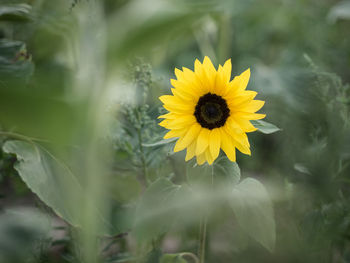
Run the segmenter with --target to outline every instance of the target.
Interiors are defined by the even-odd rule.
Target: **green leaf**
[[[252,178],[245,178],[240,184],[236,185],[232,192],[232,198],[230,204],[233,210],[239,225],[250,236],[261,244],[270,251],[274,251],[276,237],[275,228],[275,223],[272,203],[264,186],[258,181]]]
[[[161,258],[160,263],[187,263],[187,262],[182,256],[182,254],[164,254]]]
[[[341,1],[331,8],[331,9],[328,15],[328,19],[333,23],[340,19],[345,19],[349,20],[350,18],[350,1]]]
[[[36,145],[28,142],[18,141],[7,141],[3,147],[4,152],[15,154],[17,157],[18,162],[15,164],[15,168],[22,179],[33,192],[37,194],[39,198],[49,206],[60,216],[73,225],[78,225],[78,221],[73,212],[74,207],[68,204],[77,204],[76,199],[78,197],[82,198],[82,188],[70,170]],[[76,194],[74,195],[74,199],[69,200],[69,191],[63,187],[69,184],[71,188],[76,190]]]
[[[27,21],[31,19],[30,14],[31,9],[32,9],[30,5],[26,4],[8,4],[6,5],[0,5],[0,21],[18,21],[22,22],[23,21]]]
[[[3,151],[7,153],[16,154],[18,162],[15,164],[15,168],[22,179],[27,185],[41,200],[55,211],[54,212],[74,226],[79,226],[82,219],[79,208],[84,202],[84,198],[85,194],[83,189],[74,175],[67,166],[42,147],[33,143],[15,140],[7,141],[3,146]],[[100,219],[102,223],[109,227],[106,223],[105,219],[101,217]],[[96,207],[96,213],[99,213],[98,209]]]
[[[271,134],[281,130],[281,129],[274,125],[268,122],[261,120],[252,120],[251,122],[255,128],[256,128],[261,132],[265,134]]]
[[[182,186],[173,184],[169,179],[160,178],[151,184],[145,192],[138,206],[136,211],[134,232],[140,240],[150,240],[166,232],[172,225],[178,214],[178,210],[174,204],[177,202],[177,198],[182,195],[183,191]]]
[[[4,210],[0,215],[0,262],[24,262],[28,261],[32,262],[31,258],[39,252],[37,248],[41,241],[39,240],[46,240],[50,238],[51,222],[49,217],[35,209],[24,208],[18,207],[19,208]]]
[[[0,42],[0,88],[8,86],[7,82],[11,81],[11,82],[17,83],[26,82],[31,75],[33,74],[34,70],[34,66],[31,61],[31,57],[28,53],[26,49],[26,45],[20,41],[16,41],[5,39],[1,39]]]
[[[172,139],[167,139],[161,140],[157,142],[150,144],[141,144],[145,147],[157,147],[162,146],[175,141],[178,139],[176,138],[170,138]]]
[[[231,185],[235,185],[239,183],[241,175],[240,170],[240,169],[237,163],[235,162],[230,161],[226,156],[222,156],[215,161],[213,165],[214,165],[214,170],[215,180],[221,179],[225,184]]]
[[[206,164],[202,165],[197,165],[195,161],[190,162],[187,166],[187,176],[190,183],[194,186],[205,186],[223,188],[227,188],[231,191],[232,187],[238,183],[240,179],[240,170],[238,164],[229,160],[226,156],[221,156],[211,165]]]
[[[111,191],[112,195],[117,201],[125,203],[136,199],[140,194],[142,189],[141,188],[140,182],[138,181],[136,177],[130,174],[125,174],[125,173],[122,175],[119,174],[114,176],[111,183]]]

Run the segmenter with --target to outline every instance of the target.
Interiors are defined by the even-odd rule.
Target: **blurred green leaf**
[[[9,209],[0,214],[0,262],[25,262],[35,254],[35,246],[42,240],[49,237],[49,232],[51,229],[51,223],[49,217],[41,213],[35,209],[21,208],[14,209]]]
[[[271,134],[281,130],[281,129],[274,125],[268,122],[261,120],[252,120],[251,122],[255,128],[256,128],[261,132],[265,134]]]
[[[167,139],[161,140],[157,142],[150,144],[141,144],[145,147],[155,147],[162,146],[175,141],[177,140],[177,138],[173,138],[171,139]]]
[[[79,205],[83,203],[85,193],[84,193],[83,189],[75,176],[67,165],[59,160],[49,152],[41,146],[33,143],[15,140],[11,141],[6,141],[3,147],[4,152],[15,154],[18,161],[15,165],[15,167],[22,179],[27,185],[44,203],[50,207],[61,217],[70,223],[76,226],[80,225],[82,215],[79,212]],[[104,218],[100,218],[101,222],[107,227],[111,227]],[[99,213],[98,209],[96,207],[96,213]]]
[[[274,251],[276,237],[275,228],[275,223],[272,203],[264,186],[258,181],[252,178],[247,178],[233,188],[230,204],[233,210],[239,225],[254,239],[260,243],[266,248],[271,251]]]
[[[153,248],[152,251],[151,251],[146,255],[146,259],[145,262],[148,263],[154,263],[159,262],[161,257],[162,257],[162,251],[158,248]]]
[[[170,13],[166,15],[155,15],[137,26],[130,27],[126,34],[122,37],[120,35],[116,35],[115,25],[115,21],[110,31],[110,35],[112,40],[109,46],[112,57],[125,58],[129,55],[135,56],[134,55],[140,52],[147,52],[156,45],[164,44],[164,42],[169,41],[169,38],[175,36],[179,33],[183,35],[191,33],[193,22],[199,18],[196,14],[188,13],[180,14],[182,13]]]
[[[350,19],[350,2],[349,0],[345,0],[345,1],[338,2],[337,4],[332,7],[328,15],[328,19],[332,22],[335,23],[337,20],[342,19]]]
[[[18,21],[20,22],[27,21],[31,19],[30,13],[32,8],[30,5],[22,3],[23,4],[12,4],[0,5],[0,21]]]
[[[72,210],[73,208],[72,204],[79,204],[74,199],[78,197],[83,198],[82,193],[82,189],[77,180],[71,172],[68,167],[61,163],[51,155],[36,144],[15,140],[17,141],[6,141],[3,147],[4,152],[14,154],[17,156],[18,163],[15,164],[15,168],[23,180],[33,192],[37,194],[39,198],[49,206],[60,216],[73,225],[78,225],[78,221]],[[75,198],[70,200],[69,195],[69,189],[75,189]],[[64,187],[69,184],[70,188],[66,188]]]
[[[121,202],[127,202],[137,198],[140,195],[141,191],[141,186],[139,182],[136,178],[135,176],[129,174],[123,175],[117,175],[113,178],[111,183],[112,193],[113,197],[117,200]]]
[[[182,195],[183,188],[182,186],[173,184],[169,179],[161,178],[151,184],[145,192],[137,208],[135,218],[135,226],[134,230],[138,238],[142,240],[150,240],[166,232],[170,228],[177,216],[179,216],[178,210],[174,206],[178,197]]]
[[[220,189],[229,188],[227,189],[231,190],[233,186],[239,182],[240,178],[240,169],[237,163],[232,162],[225,156],[221,156],[211,165],[206,164],[202,165],[197,165],[195,161],[190,162],[187,166],[187,176],[190,183],[194,186],[216,187]]]
[[[160,263],[186,263],[188,262],[184,259],[183,258],[181,254],[164,254],[161,258]]]
[[[33,74],[34,70],[34,66],[31,60],[31,56],[27,53],[26,47],[24,43],[20,41],[16,41],[5,39],[0,39],[0,88],[6,86],[9,81],[17,83],[23,83],[27,81],[29,77]]]
[[[51,95],[44,93],[48,91],[31,90],[31,88],[17,89],[17,86],[11,85],[10,88],[0,86],[0,116],[1,124],[7,128],[28,136],[49,140],[50,142],[66,145],[72,143],[72,140],[76,133],[81,130],[84,124],[84,120],[82,116],[83,112],[83,103],[77,102],[72,103]]]
[[[238,184],[240,180],[241,174],[240,169],[237,163],[235,162],[230,161],[226,156],[223,156],[219,158],[214,162],[214,170],[215,180],[217,180],[219,176],[220,177],[226,179],[224,184],[233,185]]]

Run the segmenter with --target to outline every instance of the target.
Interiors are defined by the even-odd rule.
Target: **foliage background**
[[[235,76],[250,66],[252,73],[249,89],[257,90],[260,98],[266,101],[265,112],[269,121],[280,127],[282,131],[269,135],[258,133],[250,134],[252,157],[237,154],[242,178],[253,177],[264,183],[273,202],[276,226],[276,248],[271,253],[240,229],[234,214],[223,205],[212,210],[207,262],[350,262],[349,236],[350,232],[349,179],[350,135],[349,126],[350,96],[349,92],[350,40],[349,34],[350,2],[330,0],[204,1],[189,0],[163,1],[122,0],[88,1],[2,0],[0,5],[0,136],[2,148],[0,159],[0,262],[98,262],[127,262],[142,261],[155,262],[161,253],[196,252],[198,227],[193,218],[195,211],[180,212],[185,220],[167,225],[178,211],[166,208],[172,205],[159,202],[157,195],[142,214],[146,214],[157,206],[165,209],[155,221],[134,230],[135,209],[147,184],[159,178],[168,178],[181,185],[189,174],[183,154],[171,154],[172,144],[152,145],[160,140],[165,131],[156,125],[161,106],[158,95],[170,93],[169,79],[174,78],[173,69],[184,66],[192,69],[194,60],[208,55],[217,66],[231,57]],[[204,198],[198,206],[211,207],[213,200]],[[138,245],[137,240],[153,239],[153,245]],[[159,239],[152,236],[164,228],[170,228]],[[63,216],[69,224],[59,218],[56,214]]]

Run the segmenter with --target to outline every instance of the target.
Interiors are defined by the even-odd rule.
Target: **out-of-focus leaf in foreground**
[[[183,258],[181,254],[166,254],[162,256],[160,260],[160,263],[187,263],[187,261]]]
[[[30,15],[31,7],[30,5],[21,3],[23,4],[10,4],[0,5],[0,21],[16,21],[23,22],[27,21],[31,19]]]
[[[350,18],[350,2],[349,0],[345,0],[338,3],[334,6],[331,9],[328,15],[328,19],[333,23],[340,19],[345,19],[349,20]]]
[[[3,147],[4,152],[14,154],[17,156],[18,163],[16,163],[15,167],[22,179],[28,186],[42,201],[53,209],[57,214],[70,223],[74,225],[79,225],[82,219],[79,210],[80,204],[83,204],[85,194],[82,187],[75,176],[67,165],[59,160],[44,148],[36,144],[28,142],[14,140],[12,141],[7,141]],[[106,224],[105,218],[101,218],[102,224]],[[97,207],[95,212],[98,213]]]
[[[27,53],[26,47],[24,43],[20,41],[16,41],[5,39],[1,39],[0,42],[0,89],[8,86],[7,82],[14,83],[25,83],[28,79],[33,73],[34,69],[34,65],[31,61],[30,54]]]
[[[145,192],[137,209],[135,219],[135,226],[134,230],[137,237],[143,240],[149,240],[168,231],[178,215],[179,217],[178,209],[173,205],[177,203],[176,201],[182,194],[183,190],[182,186],[173,184],[170,180],[164,178],[160,178],[150,185],[150,186]]]
[[[0,215],[0,262],[23,262],[28,260],[35,252],[35,244],[41,240],[48,238],[48,234],[50,230],[50,221],[47,215],[40,213],[36,210],[25,208],[17,208],[15,209],[7,210]]]
[[[276,234],[275,229],[275,223],[272,203],[264,186],[258,181],[252,178],[247,178],[233,188],[232,194],[232,198],[230,202],[232,208],[239,225],[254,239],[260,243],[266,248],[273,252],[275,245]]]

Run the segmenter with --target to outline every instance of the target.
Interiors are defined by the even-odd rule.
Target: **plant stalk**
[[[207,223],[207,215],[203,215],[200,221],[200,225],[199,242],[199,248],[198,253],[199,259],[199,263],[204,263],[205,261],[205,255],[206,241]]]

